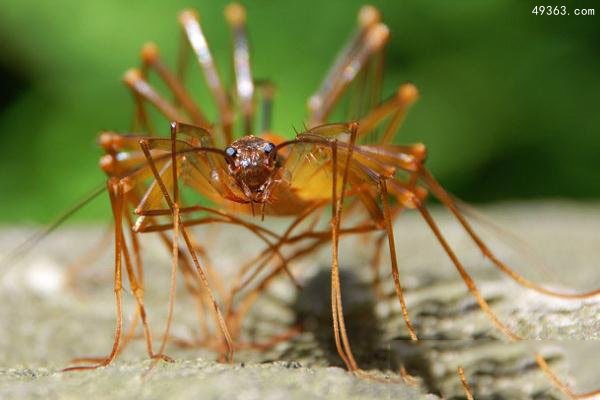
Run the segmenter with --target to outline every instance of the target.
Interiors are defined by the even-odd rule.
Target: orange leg
[[[207,128],[211,125],[197,104],[191,97],[185,88],[181,80],[174,73],[169,70],[160,57],[158,47],[153,43],[148,43],[143,47],[141,55],[143,64],[142,67],[142,76],[146,75],[145,71],[149,68],[156,72],[174,95],[175,105],[180,104],[190,117],[194,124]]]
[[[421,175],[436,196],[450,211],[454,215],[470,237],[482,252],[484,256],[490,260],[497,268],[516,282],[525,287],[546,295],[559,298],[570,299],[584,299],[593,297],[600,294],[600,289],[595,290],[584,293],[576,293],[574,294],[557,292],[543,287],[532,282],[516,272],[495,256],[493,252],[488,248],[480,237],[476,234],[474,230],[462,214],[458,209],[452,198],[442,187],[427,170],[423,168]]]
[[[380,23],[380,14],[373,6],[364,6],[359,13],[359,26],[358,31],[348,42],[337,57],[318,90],[309,100],[308,104],[309,112],[309,126],[311,127],[323,124],[341,96],[372,57],[380,52],[387,41],[389,34],[387,27]]]
[[[471,389],[468,383],[465,375],[464,370],[462,367],[458,367],[457,371],[467,398],[467,400],[474,400],[473,394]]]
[[[272,117],[273,105],[273,99],[275,91],[275,85],[268,81],[261,81],[256,83],[256,87],[259,94],[261,98],[261,103],[260,110],[261,117],[260,132],[262,134],[269,133],[271,130]]]
[[[229,100],[216,68],[213,57],[204,34],[200,25],[198,13],[191,10],[184,10],[179,16],[179,20],[186,38],[192,50],[196,56],[202,70],[208,87],[212,94],[218,108],[220,121],[222,127],[224,143],[228,144],[233,141],[232,125],[233,123],[233,114]]]
[[[481,308],[495,326],[511,340],[519,340],[523,339],[500,321],[487,302],[482,296],[471,277],[466,271],[449,245],[446,241],[433,218],[421,201],[414,196],[410,201],[415,205],[456,268],[467,287],[478,303]],[[592,397],[600,394],[600,389],[588,393],[580,394],[576,394],[567,387],[553,372],[549,367],[543,357],[539,354],[535,354],[535,359],[537,364],[555,386],[569,397],[575,399],[583,399]],[[445,193],[437,183],[430,175],[426,174],[425,179],[429,183],[433,193],[439,196]],[[553,296],[574,298],[583,297],[590,297],[590,294],[576,295],[564,295],[552,292]],[[449,198],[443,197],[439,199],[448,207],[451,207]],[[460,216],[464,219],[457,209],[455,209],[456,217]],[[467,223],[462,226],[468,231],[467,226],[471,227]],[[543,290],[537,290],[543,293],[550,294]],[[538,289],[542,288],[533,284]],[[527,284],[522,286],[530,287]],[[518,279],[517,283],[522,283]]]
[[[177,163],[176,159],[177,155],[176,148],[175,132],[173,129],[172,134],[172,149],[171,154],[173,159],[171,168],[172,170],[173,196],[170,195],[152,157],[147,140],[142,140],[140,144],[157,183],[165,200],[172,212],[173,218],[177,217],[177,224],[180,228],[180,232],[198,274],[203,287],[206,291],[210,299],[217,325],[224,340],[226,349],[226,359],[231,362],[233,359],[233,343],[229,331],[213,293],[205,273],[198,259],[194,246],[186,229],[183,225],[181,219],[178,208],[179,191],[177,183]],[[169,309],[171,313],[173,308],[171,303],[175,300],[170,295],[170,301]],[[164,331],[168,332],[168,325]]]
[[[169,121],[174,121],[187,122],[189,119],[177,109],[177,107],[159,94],[148,82],[143,76],[142,71],[135,69],[130,69],[125,74],[123,79],[125,83],[130,89],[136,99],[139,99],[138,106],[138,110],[143,110],[143,114],[147,116],[147,114],[143,106],[143,101],[147,101],[157,108]],[[147,122],[147,117],[144,118]]]
[[[392,217],[388,201],[388,197],[387,184],[385,179],[380,179],[380,188],[382,201],[383,205],[385,226],[388,239],[389,248],[392,272],[393,279],[396,293],[401,306],[402,315],[410,334],[411,340],[416,341],[417,337],[416,332],[410,320],[402,289],[399,278],[399,274],[397,260],[392,222]]]
[[[338,148],[336,138],[331,142],[332,162],[333,167],[332,176],[332,220],[331,224],[332,228],[332,251],[331,274],[331,294],[333,325],[335,343],[339,354],[344,361],[348,369],[353,372],[358,372],[358,366],[352,353],[347,335],[343,313],[340,278],[339,277],[339,233],[341,221],[341,215],[345,191],[348,175],[349,164],[352,154],[352,150],[355,142],[358,127],[355,123],[352,127],[349,153],[346,158],[346,161],[343,172],[340,195],[338,200],[337,184],[338,176],[337,166],[338,162]]]
[[[116,179],[109,179],[107,185],[115,223],[115,258],[114,287],[116,311],[116,318],[114,339],[111,351],[103,360],[94,365],[81,366],[71,367],[63,369],[64,372],[71,371],[76,371],[89,370],[108,365],[115,359],[119,349],[123,324],[122,309],[122,248],[123,244],[122,229],[122,221],[124,197],[123,187],[116,182]]]
[[[252,77],[250,65],[250,53],[246,30],[246,13],[244,7],[237,3],[230,3],[225,10],[225,16],[232,29],[233,39],[233,60],[235,75],[237,99],[243,116],[243,135],[254,133],[253,128],[254,107],[253,103],[254,93],[254,83]]]

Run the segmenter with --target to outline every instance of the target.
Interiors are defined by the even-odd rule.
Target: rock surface
[[[143,340],[134,340],[111,366],[88,372],[60,373],[73,357],[106,354],[111,347],[114,321],[110,243],[103,254],[94,256],[94,262],[80,261],[75,273],[68,274],[69,266],[88,251],[103,233],[100,228],[66,227],[51,235],[18,262],[13,258],[2,264],[0,280],[0,398],[102,398],[327,399],[431,399],[463,396],[455,367],[462,365],[478,398],[525,399],[563,398],[536,367],[531,354],[535,348],[543,353],[557,373],[578,391],[597,389],[600,376],[595,366],[600,356],[600,300],[566,301],[539,295],[516,284],[492,268],[449,216],[437,209],[435,215],[448,239],[501,320],[519,334],[532,340],[506,344],[482,312],[418,215],[401,216],[395,226],[401,276],[411,317],[423,342],[418,347],[410,343],[394,295],[378,302],[371,291],[368,241],[348,238],[342,242],[342,279],[345,313],[351,342],[361,366],[378,379],[359,379],[345,372],[332,344],[327,264],[329,255],[327,248],[291,265],[305,290],[296,293],[286,279],[281,279],[255,306],[247,323],[248,337],[263,337],[296,323],[304,325],[303,333],[264,352],[248,351],[237,353],[234,365],[215,363],[215,354],[205,349],[183,349],[170,342],[166,353],[177,361],[159,364],[150,371]],[[532,280],[560,290],[584,291],[600,287],[600,206],[553,202],[500,205],[483,209],[493,222],[523,239],[519,240],[478,218],[474,224],[499,257]],[[147,310],[157,348],[167,312],[169,259],[159,244],[151,240],[144,244]],[[219,271],[232,270],[263,246],[227,227],[198,233]],[[177,338],[192,339],[197,335],[196,311],[180,280],[172,335]],[[32,232],[25,228],[0,229],[0,260]],[[417,384],[380,382],[388,377],[395,380],[402,365],[416,378]],[[124,294],[126,323],[134,311],[131,294]],[[393,286],[385,273],[383,290],[393,295]],[[384,250],[382,271],[389,268]]]

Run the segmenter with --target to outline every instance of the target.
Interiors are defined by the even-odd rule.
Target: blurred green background
[[[595,7],[596,16],[532,16],[533,1],[413,1],[373,1],[381,10],[393,34],[387,53],[385,93],[389,94],[403,81],[415,82],[422,94],[399,136],[405,142],[422,141],[429,147],[429,166],[447,188],[463,198],[476,203],[518,198],[565,197],[588,199],[600,197],[599,173],[600,139],[600,9],[595,2],[566,2],[567,8]],[[0,0],[0,222],[47,222],[105,179],[96,164],[101,153],[95,142],[99,129],[127,130],[131,124],[132,102],[120,79],[126,68],[139,65],[139,48],[150,39],[159,44],[165,60],[174,61],[180,37],[176,14],[184,7],[197,8],[224,79],[231,82],[230,32],[223,18],[224,1],[87,1],[71,0],[43,1]],[[316,88],[335,55],[355,25],[356,13],[363,1],[277,1],[256,0],[243,2],[248,8],[254,77],[273,79],[278,87],[275,109],[275,130],[293,136],[292,126],[301,126],[305,115],[305,100]],[[109,217],[107,200],[102,197],[77,215],[76,219],[96,219]],[[203,105],[210,101],[204,92],[193,93]],[[195,66],[188,72],[201,76]]]

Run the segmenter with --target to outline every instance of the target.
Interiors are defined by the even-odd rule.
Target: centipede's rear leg
[[[518,340],[523,339],[501,321],[483,297],[475,282],[464,267],[456,254],[445,238],[437,224],[420,197],[413,187],[397,180],[389,180],[392,191],[399,203],[408,208],[416,208],[455,267],[471,294],[475,299],[480,307],[498,330],[502,332],[510,340]],[[456,208],[450,198],[430,175],[420,167],[419,176],[428,186],[431,191],[453,212],[462,224],[474,241],[480,240]],[[579,395],[575,394],[554,375],[541,355],[536,354],[536,361],[540,367],[549,377],[552,383],[571,398],[587,398],[600,392],[596,391]],[[480,241],[479,246],[487,257],[493,257],[485,245]],[[588,297],[589,293],[581,295],[569,295],[573,297]],[[500,269],[506,272],[507,266],[502,263]],[[526,287],[534,288],[527,285]]]
[[[204,75],[206,83],[216,104],[219,114],[219,121],[223,134],[223,142],[227,144],[233,142],[233,111],[227,93],[219,75],[215,62],[200,23],[199,14],[194,10],[185,10],[179,14],[179,21],[182,28],[185,45],[193,50],[180,53],[184,56],[179,59],[180,65],[177,70],[182,71],[187,58],[190,53],[194,54]],[[173,121],[184,121],[186,120],[170,119]]]
[[[325,123],[339,100],[359,74],[374,59],[381,53],[389,37],[389,32],[386,26],[380,23],[381,16],[378,10],[371,6],[365,6],[360,11],[358,17],[358,26],[355,34],[349,39],[336,58],[317,91],[312,95],[308,102],[309,117],[308,122],[310,128]],[[381,74],[375,78],[381,80]]]
[[[423,168],[420,175],[424,181],[430,188],[432,192],[455,217],[471,239],[476,245],[487,259],[489,259],[495,267],[516,282],[522,286],[548,296],[565,299],[586,299],[591,298],[600,294],[600,289],[593,290],[583,293],[563,293],[548,289],[529,280],[516,272],[496,256],[475,231],[468,221],[462,214],[453,199],[443,188],[427,170]]]
[[[517,273],[496,257],[475,232],[468,222],[458,209],[452,198],[439,184],[428,171],[423,168],[420,175],[431,190],[458,220],[468,234],[485,256],[492,262],[494,266],[520,284],[525,287],[549,296],[567,299],[581,299],[590,298],[599,294],[600,290],[595,290],[585,293],[570,294],[557,292],[547,289],[528,280]],[[501,331],[511,340],[518,340],[522,338],[500,321],[481,295],[473,280],[466,271],[445,239],[430,213],[422,203],[416,202],[417,208],[458,271],[468,288],[475,298],[482,309],[488,316],[497,328]],[[600,394],[600,389],[581,394],[574,393],[566,384],[562,382],[550,368],[545,360],[540,354],[536,352],[535,360],[539,367],[547,376],[554,386],[570,398],[577,399],[591,398]]]

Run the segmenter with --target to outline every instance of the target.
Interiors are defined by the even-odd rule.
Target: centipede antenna
[[[13,267],[17,263],[29,252],[45,238],[49,235],[64,222],[95,199],[106,190],[106,185],[102,184],[93,190],[76,203],[70,208],[60,215],[45,228],[43,230],[36,232],[0,260],[0,269],[2,269],[10,263]]]

